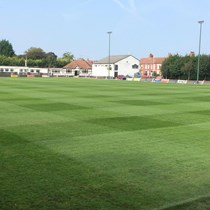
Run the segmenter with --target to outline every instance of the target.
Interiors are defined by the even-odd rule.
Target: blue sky
[[[201,53],[210,54],[210,11],[210,0],[58,0],[0,0],[0,40],[5,39],[9,40],[12,44],[16,54],[22,54],[31,47],[40,47],[46,52],[53,52],[60,57],[65,52],[71,52],[77,58],[87,58],[95,60],[108,56],[108,36],[107,31],[112,31],[111,40],[111,54],[118,55],[131,54],[138,58],[147,57],[149,53],[153,53],[155,57],[160,57],[167,56],[169,52],[173,54],[177,53],[184,55],[191,51],[198,53],[199,27],[198,20],[205,20],[202,29],[202,40]]]

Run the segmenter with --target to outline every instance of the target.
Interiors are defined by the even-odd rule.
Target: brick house
[[[150,55],[146,58],[141,58],[140,61],[140,68],[142,69],[140,69],[142,77],[150,77],[156,75],[161,75],[161,66],[163,62],[167,57],[154,57],[153,54],[148,54]]]

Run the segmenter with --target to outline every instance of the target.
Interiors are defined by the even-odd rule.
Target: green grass
[[[204,86],[147,83],[86,79],[57,78],[0,78],[0,208],[4,210],[43,209],[55,210],[60,209],[80,209],[119,210],[124,209],[141,210],[174,210],[178,209],[203,210],[210,209],[210,86]]]

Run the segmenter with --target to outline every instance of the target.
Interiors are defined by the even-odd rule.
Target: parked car
[[[128,75],[126,75],[126,78],[132,78],[132,76]]]
[[[123,75],[119,75],[118,74],[117,79],[122,80],[126,80],[126,77]]]

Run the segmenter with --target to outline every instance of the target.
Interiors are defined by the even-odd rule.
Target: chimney
[[[195,56],[195,53],[192,51],[190,51],[189,56],[191,57]]]
[[[149,58],[153,58],[153,54],[150,53],[149,56]]]

